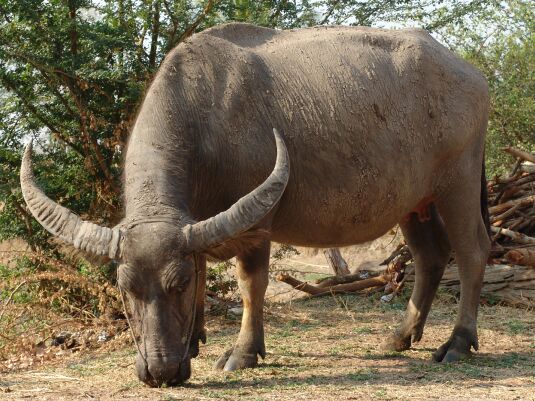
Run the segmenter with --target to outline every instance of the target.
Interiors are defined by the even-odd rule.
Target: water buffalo
[[[198,341],[205,341],[203,308],[206,255],[221,258],[238,257],[237,275],[244,306],[242,324],[236,343],[216,363],[216,369],[232,370],[257,366],[257,355],[264,357],[263,300],[268,280],[270,241],[313,247],[340,247],[375,239],[399,223],[416,261],[416,281],[403,323],[385,344],[388,349],[405,350],[421,338],[427,315],[452,248],[455,252],[461,279],[461,296],[458,315],[450,338],[433,354],[436,361],[456,361],[478,347],[476,320],[483,272],[490,244],[485,224],[486,212],[483,159],[488,110],[488,88],[483,75],[421,30],[383,30],[359,27],[320,27],[288,31],[261,28],[245,24],[228,24],[209,29],[183,42],[168,54],[149,88],[132,131],[125,158],[124,173],[125,218],[119,225],[110,229],[87,222],[51,200],[37,186],[31,171],[30,148],[26,149],[21,169],[21,185],[28,207],[39,222],[53,234],[80,249],[119,261],[118,284],[127,295],[133,314],[132,324],[138,337],[137,374],[148,385],[179,384],[190,377],[190,359],[198,354]]]

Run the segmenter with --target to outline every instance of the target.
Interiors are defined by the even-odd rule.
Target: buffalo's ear
[[[205,254],[211,259],[219,261],[227,260],[238,255],[246,254],[258,247],[264,242],[269,239],[270,231],[264,229],[248,230],[220,244],[204,251]]]

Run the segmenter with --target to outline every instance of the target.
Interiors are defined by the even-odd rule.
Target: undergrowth
[[[72,331],[98,327],[102,330],[116,331],[117,318],[122,318],[122,307],[118,291],[106,276],[110,267],[99,268],[81,259],[64,261],[59,260],[43,252],[33,252],[8,262],[10,264],[0,264],[0,299],[2,303],[0,314],[0,359],[13,365],[13,358],[21,360],[39,354],[45,340],[57,337],[64,330]]]

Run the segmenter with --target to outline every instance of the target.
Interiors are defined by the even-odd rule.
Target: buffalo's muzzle
[[[138,353],[136,360],[136,367],[138,378],[151,387],[172,386],[180,385],[189,379],[191,372],[191,363],[189,357],[181,360],[183,358],[170,358],[166,357],[154,358],[149,358],[145,359]]]

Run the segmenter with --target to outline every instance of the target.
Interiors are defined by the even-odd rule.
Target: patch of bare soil
[[[457,300],[447,292],[440,292],[429,318],[423,340],[405,353],[385,353],[378,350],[383,338],[393,330],[402,318],[410,288],[406,288],[400,297],[387,304],[380,301],[378,292],[370,296],[349,295],[310,299],[303,298],[303,294],[280,284],[271,283],[266,308],[266,343],[268,355],[258,368],[229,373],[211,370],[213,363],[235,340],[240,326],[239,317],[208,316],[208,343],[201,347],[200,356],[192,362],[192,378],[184,387],[155,389],[144,386],[136,377],[134,366],[135,351],[127,332],[123,332],[96,350],[86,349],[51,360],[27,370],[12,371],[0,375],[0,400],[159,400],[354,400],[535,400],[535,324],[532,311],[502,306],[481,306],[479,323],[480,351],[468,360],[453,364],[438,364],[431,361],[431,353],[446,340],[451,331],[457,310]],[[302,278],[313,279],[329,272],[321,253],[315,256],[304,254],[277,263],[279,268],[299,270]],[[343,251],[351,266],[383,259],[382,252],[388,255],[390,250],[377,246],[377,254],[367,254],[358,248]],[[347,256],[349,251],[355,253],[355,260]]]
[[[456,305],[449,295],[442,293],[434,306],[423,340],[406,353],[383,353],[377,349],[383,337],[394,328],[402,315],[405,301],[385,305],[373,297],[347,296],[269,304],[266,309],[267,357],[257,369],[228,373],[213,371],[211,367],[220,354],[233,343],[239,328],[239,320],[217,317],[208,321],[209,343],[202,347],[200,357],[193,360],[193,378],[183,387],[154,389],[146,387],[136,379],[133,365],[135,352],[132,345],[124,345],[124,339],[118,338],[97,352],[82,352],[33,370],[5,374],[0,377],[0,400],[188,400],[222,399],[227,400],[371,400],[533,400],[535,392],[535,344],[532,312],[500,306],[480,308],[480,351],[468,361],[448,365],[430,362],[431,352],[448,337],[456,311]]]
[[[20,239],[10,239],[12,240],[0,241],[0,264],[11,266],[14,259],[20,255],[26,253],[29,249],[29,245],[24,241]]]

